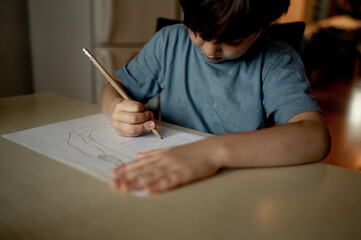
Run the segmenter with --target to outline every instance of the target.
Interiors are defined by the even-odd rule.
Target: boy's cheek
[[[203,45],[203,44],[196,42],[193,41],[193,44],[199,49],[201,49]]]
[[[245,54],[248,50],[248,48],[243,48],[245,49],[229,50],[224,50],[224,57],[229,60],[238,58]]]

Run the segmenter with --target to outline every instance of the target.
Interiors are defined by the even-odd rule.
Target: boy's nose
[[[203,48],[201,48],[206,55],[210,57],[216,56],[221,50],[221,48],[219,44],[217,44],[210,42],[205,42],[202,47]]]

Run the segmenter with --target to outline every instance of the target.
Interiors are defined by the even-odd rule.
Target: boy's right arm
[[[112,84],[107,83],[102,92],[102,96],[101,103],[102,110],[111,121],[112,125],[119,135],[127,137],[131,137],[138,136],[152,129],[156,128],[156,126],[152,112],[147,109],[144,104],[136,101],[130,100],[124,100],[111,85]]]

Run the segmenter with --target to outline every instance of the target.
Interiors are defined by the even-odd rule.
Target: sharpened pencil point
[[[162,137],[157,129],[152,129],[152,131],[158,138],[163,139],[163,137]]]

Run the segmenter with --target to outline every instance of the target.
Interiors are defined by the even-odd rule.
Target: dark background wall
[[[33,89],[32,84],[31,63],[30,58],[30,49],[27,12],[27,0],[1,0],[0,3],[0,97],[2,97],[32,93]]]

